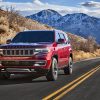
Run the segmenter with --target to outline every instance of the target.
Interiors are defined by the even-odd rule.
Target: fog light
[[[5,69],[1,69],[1,71],[5,71]]]
[[[34,66],[45,66],[46,65],[46,61],[35,61],[34,64]]]

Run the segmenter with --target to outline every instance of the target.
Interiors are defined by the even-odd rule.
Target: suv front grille
[[[22,49],[19,50],[15,49],[17,50],[10,49],[12,50],[7,49],[5,50],[3,50],[3,55],[6,56],[32,56],[34,54],[34,50],[30,49],[26,49],[22,50]]]

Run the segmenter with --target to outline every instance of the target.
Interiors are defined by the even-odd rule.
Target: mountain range
[[[68,14],[64,16],[63,16],[56,11],[55,10],[47,9],[48,10],[43,10],[35,14],[28,16],[25,17],[30,18],[33,20],[35,20],[43,24],[46,24],[55,28],[58,29],[68,32],[81,36],[87,38],[88,36],[92,36],[92,37],[96,38],[96,40],[100,45],[100,38],[99,40],[100,36],[100,18],[96,18],[85,14],[84,13],[80,13]]]

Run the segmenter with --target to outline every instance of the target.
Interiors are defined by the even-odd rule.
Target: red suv
[[[31,31],[24,31],[19,33],[11,40],[7,40],[7,43],[4,45],[0,45],[0,76],[2,76],[2,78],[10,78],[10,75],[13,74],[19,74],[17,73],[23,74],[28,73],[32,73],[36,72],[36,74],[44,74],[49,81],[53,81],[57,80],[58,74],[58,70],[60,69],[64,70],[64,73],[67,74],[72,74],[72,72],[73,58],[71,45],[68,37],[67,34],[61,31],[57,30],[34,30]]]

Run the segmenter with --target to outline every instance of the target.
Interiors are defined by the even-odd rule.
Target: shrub
[[[5,25],[9,26],[9,24],[7,18],[8,17],[4,17],[2,15],[0,18],[0,25]]]
[[[0,25],[0,34],[3,34],[8,32],[9,31],[8,27],[4,25]]]

